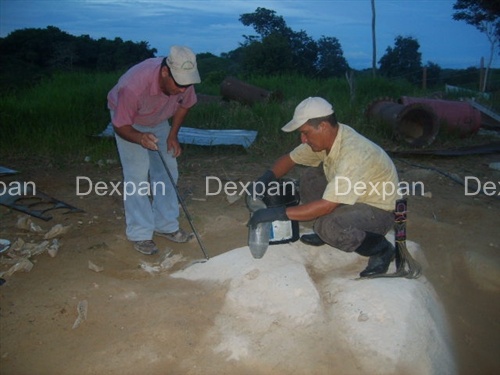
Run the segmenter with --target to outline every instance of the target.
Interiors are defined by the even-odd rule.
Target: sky
[[[147,42],[151,48],[157,48],[157,56],[168,55],[169,47],[176,44],[188,46],[196,53],[210,52],[216,55],[236,49],[244,40],[243,35],[257,35],[252,27],[243,25],[239,20],[241,14],[254,12],[260,7],[275,11],[293,31],[304,31],[316,41],[323,36],[334,37],[339,40],[347,62],[354,69],[372,68],[372,12],[370,0],[272,0],[265,1],[249,0],[34,0],[0,0],[0,37],[4,37],[14,30],[29,28],[44,28],[54,26],[74,36],[87,35],[95,39],[103,38],[112,39],[116,37],[135,42]],[[396,36],[411,37],[419,42],[423,65],[429,62],[437,64],[442,68],[462,69],[480,66],[482,56],[486,65],[490,56],[490,44],[486,35],[464,21],[455,21],[452,17],[454,0],[375,0],[377,61],[384,55],[388,47],[393,47]],[[500,68],[500,57],[496,49],[492,67]]]

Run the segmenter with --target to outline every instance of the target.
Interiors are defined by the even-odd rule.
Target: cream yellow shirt
[[[392,161],[382,148],[358,133],[350,127],[344,124],[339,124],[339,130],[333,146],[328,154],[324,151],[315,153],[308,144],[302,144],[295,148],[290,154],[291,159],[298,164],[317,167],[322,163],[326,178],[328,183],[323,195],[323,199],[333,202],[344,204],[364,203],[388,211],[394,210],[395,202],[400,196],[398,190],[398,177],[396,169]]]

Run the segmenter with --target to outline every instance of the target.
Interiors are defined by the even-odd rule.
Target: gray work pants
[[[357,203],[353,205],[347,205],[343,204],[338,207],[330,214],[317,218],[314,224],[314,232],[326,243],[345,252],[352,252],[356,250],[365,238],[366,232],[371,232],[385,235],[394,226],[394,213],[391,211],[387,211],[362,203]],[[322,166],[306,168],[301,174],[300,179],[300,189],[301,203],[307,203],[313,201],[322,199],[327,183]]]

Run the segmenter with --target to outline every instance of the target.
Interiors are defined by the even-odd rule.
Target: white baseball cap
[[[200,76],[197,67],[196,57],[192,50],[186,47],[180,46],[171,46],[170,53],[166,60],[166,62],[176,83],[180,85],[189,85],[201,82]]]
[[[327,116],[333,114],[334,112],[332,105],[322,98],[318,97],[309,97],[301,102],[296,108],[294,114],[293,119],[284,126],[283,125],[282,130],[286,132],[291,132],[299,128],[303,125],[309,120],[315,118]]]

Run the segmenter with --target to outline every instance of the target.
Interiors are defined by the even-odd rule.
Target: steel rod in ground
[[[184,201],[179,192],[174,179],[160,150],[157,150],[159,156],[162,162],[175,191],[178,199],[182,207],[188,221],[191,227],[205,258],[209,260],[208,254],[194,225],[193,221],[188,211]]]

